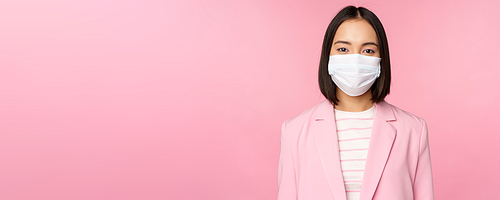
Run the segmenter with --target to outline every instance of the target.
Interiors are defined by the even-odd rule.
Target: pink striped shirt
[[[346,193],[347,200],[359,200],[361,190],[362,182],[371,134],[375,112],[375,106],[365,111],[359,112],[348,112],[335,109],[335,115],[339,145],[339,151],[342,171]]]

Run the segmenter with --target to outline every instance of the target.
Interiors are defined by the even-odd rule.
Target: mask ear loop
[[[381,68],[380,64],[379,64],[377,72],[377,79],[379,77],[381,72]]]

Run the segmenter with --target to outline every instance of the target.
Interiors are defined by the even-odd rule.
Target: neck
[[[336,96],[338,100],[338,105],[335,105],[335,109],[343,111],[352,112],[359,112],[367,110],[371,108],[374,104],[375,103],[371,100],[372,96],[371,89],[359,96],[350,96],[345,93],[337,87],[336,90]]]

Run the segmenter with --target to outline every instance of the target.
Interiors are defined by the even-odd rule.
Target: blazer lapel
[[[370,142],[368,152],[363,178],[360,200],[371,200],[377,187],[382,174],[394,141],[396,134],[396,129],[387,122],[396,120],[391,107],[387,102],[383,101],[382,102],[375,104],[376,108],[376,113],[374,119]]]
[[[334,108],[328,100],[324,100],[317,109],[316,116],[314,116],[314,121],[310,123],[314,123],[311,127],[312,134],[317,148],[324,172],[333,196],[335,200],[346,200],[345,188],[342,175],[339,154],[338,140],[334,115]]]

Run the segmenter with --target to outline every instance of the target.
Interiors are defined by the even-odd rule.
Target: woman
[[[297,116],[284,122],[282,128],[278,175],[278,200],[351,200],[355,199],[368,200],[423,200],[434,199],[431,164],[427,128],[425,120],[383,101],[389,91],[391,78],[388,45],[384,28],[375,14],[363,7],[348,6],[341,10],[329,24],[324,38],[319,69],[319,83],[321,92],[327,99]]]

